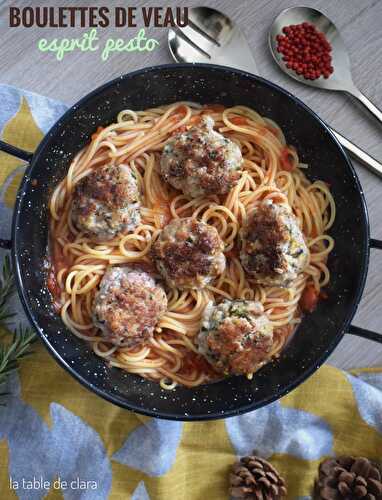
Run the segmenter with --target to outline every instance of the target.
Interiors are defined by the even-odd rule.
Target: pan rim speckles
[[[204,64],[172,64],[146,68],[129,73],[103,85],[87,95],[66,112],[44,137],[36,151],[21,183],[17,197],[12,226],[12,252],[18,292],[26,314],[50,353],[71,375],[83,385],[105,399],[121,407],[150,416],[175,420],[208,420],[233,416],[250,411],[275,401],[295,388],[316,371],[338,344],[347,330],[358,306],[365,284],[369,260],[369,246],[370,236],[368,215],[364,195],[355,170],[335,137],[320,118],[296,97],[268,80],[243,71],[226,67]],[[37,316],[38,308],[32,301],[33,295],[25,286],[31,279],[26,275],[22,252],[27,248],[24,241],[26,237],[20,227],[25,230],[26,198],[31,197],[30,180],[38,171],[38,164],[43,165],[44,155],[49,149],[51,143],[59,133],[87,104],[124,85],[133,85],[134,79],[142,79],[146,82],[154,82],[155,78],[163,78],[164,82],[173,79],[173,83],[179,78],[195,79],[197,75],[205,75],[206,79],[235,80],[249,86],[255,85],[258,90],[273,95],[273,99],[279,99],[310,119],[313,125],[322,131],[322,137],[339,158],[358,200],[361,227],[359,252],[360,256],[358,280],[354,292],[341,322],[341,326],[325,345],[319,356],[307,366],[302,363],[298,374],[290,376],[292,380],[284,384],[276,377],[274,391],[265,397],[255,397],[260,386],[255,387],[253,382],[243,380],[240,384],[244,391],[240,403],[235,403],[234,398],[239,386],[237,377],[206,386],[202,389],[178,389],[172,394],[168,394],[168,406],[162,401],[158,404],[152,399],[145,398],[145,392],[160,394],[155,383],[142,379],[138,381],[136,375],[128,374],[125,378],[132,384],[126,394],[103,387],[91,374],[85,376],[81,366],[72,364],[73,359],[65,358],[62,348],[53,342],[53,333],[43,328]],[[223,393],[225,398],[232,396],[232,401],[226,402],[221,399]],[[138,393],[142,393],[143,403],[139,404]],[[197,405],[191,401],[198,398]],[[99,124],[94,121],[94,129]],[[259,381],[267,380],[260,376]],[[207,406],[213,401],[212,407]],[[95,356],[92,352],[89,356]]]

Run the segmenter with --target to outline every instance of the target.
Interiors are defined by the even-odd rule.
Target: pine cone
[[[359,499],[370,500],[382,500],[382,493],[381,470],[377,465],[362,457],[342,456],[335,459],[331,458],[324,460],[319,467],[319,476],[315,486],[315,492],[317,500],[355,500]]]
[[[254,455],[241,458],[239,462],[235,463],[232,467],[230,478],[230,486],[229,493],[233,499],[260,500],[278,500],[284,498],[287,493],[285,482],[278,472],[270,463],[263,459]]]

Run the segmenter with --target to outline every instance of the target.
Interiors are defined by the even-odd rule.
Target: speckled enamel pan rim
[[[59,364],[84,386],[111,403],[134,412],[154,417],[171,420],[192,421],[211,420],[225,418],[245,413],[269,404],[290,392],[315,372],[325,361],[343,337],[356,311],[364,289],[368,270],[370,252],[369,247],[370,234],[369,219],[364,194],[357,175],[349,159],[335,136],[317,114],[292,94],[275,84],[265,79],[247,72],[229,67],[197,63],[199,64],[171,64],[148,67],[121,76],[99,87],[85,96],[69,109],[50,130],[42,140],[33,156],[31,163],[27,168],[18,192],[12,222],[12,256],[16,277],[17,290],[27,317],[53,357],[57,360]],[[30,176],[38,161],[40,155],[64,122],[70,122],[74,110],[77,110],[91,98],[114,86],[119,82],[130,78],[135,75],[150,74],[189,69],[191,73],[194,68],[203,68],[248,78],[258,81],[274,91],[285,95],[301,108],[312,115],[339,150],[360,194],[362,202],[362,210],[365,223],[365,236],[362,250],[360,280],[352,304],[345,319],[342,329],[337,332],[327,349],[314,364],[303,370],[295,380],[276,392],[270,397],[261,399],[235,409],[222,412],[193,414],[194,415],[175,415],[170,412],[155,411],[148,408],[144,409],[104,390],[95,386],[80,374],[62,358],[42,332],[38,323],[35,318],[23,286],[23,282],[20,270],[18,250],[19,242],[17,229],[19,222],[20,209],[23,202],[23,194],[30,180]]]

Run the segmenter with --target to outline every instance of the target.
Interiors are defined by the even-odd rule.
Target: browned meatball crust
[[[217,231],[214,227],[192,218],[183,219],[176,219],[163,229],[152,249],[152,256],[159,271],[170,286],[182,289],[189,288],[203,288],[225,270],[224,245]]]
[[[133,347],[142,347],[153,335],[154,329],[161,317],[167,309],[167,298],[164,291],[149,274],[138,268],[120,267],[109,267],[101,281],[100,288],[93,301],[93,320],[96,326],[100,328],[106,341],[120,346]]]
[[[125,165],[108,165],[96,169],[77,184],[73,195],[72,218],[75,226],[89,237],[97,241],[106,241],[112,239],[120,233],[125,233],[134,229],[140,222],[139,203],[140,195],[137,182],[130,168]]]
[[[241,231],[241,251],[240,256],[242,264],[247,273],[258,283],[271,286],[287,287],[308,264],[309,252],[296,218],[286,206],[276,204],[269,200],[259,204],[248,217],[248,221]]]
[[[204,116],[200,124],[191,128],[186,132],[176,135],[168,141],[164,148],[161,159],[161,175],[165,180],[188,196],[193,197],[206,196],[212,194],[224,194],[229,192],[231,188],[235,186],[241,175],[240,168],[243,162],[240,149],[235,143],[213,130],[214,121],[210,116]]]
[[[270,360],[273,341],[273,328],[271,322],[265,314],[261,303],[252,301],[236,300],[225,300],[218,305],[208,304],[202,318],[201,330],[197,338],[199,350],[217,371],[227,374],[251,374]]]

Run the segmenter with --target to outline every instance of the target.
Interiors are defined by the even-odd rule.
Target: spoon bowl
[[[281,12],[274,20],[269,31],[268,37],[269,47],[275,61],[284,72],[294,79],[309,86],[322,89],[329,90],[343,91],[357,98],[378,121],[382,123],[382,112],[364,95],[360,91],[353,82],[351,72],[349,55],[339,31],[332,21],[323,13],[313,8],[309,7],[300,6],[286,9]],[[305,79],[302,75],[298,75],[294,70],[287,68],[286,64],[283,60],[283,55],[277,51],[277,43],[276,36],[282,34],[282,29],[286,26],[304,23],[302,22],[308,22],[314,25],[318,31],[324,33],[328,41],[332,47],[332,65],[335,71],[326,79],[322,76],[314,80]]]
[[[333,90],[350,91],[351,87],[354,87],[351,74],[349,57],[343,40],[335,25],[322,13],[315,9],[307,7],[294,7],[284,10],[275,18],[270,29],[268,39],[271,52],[275,60],[282,70],[294,79],[313,87]],[[315,80],[309,80],[298,74],[293,70],[288,68],[283,60],[283,55],[277,51],[277,35],[282,34],[283,27],[295,24],[300,24],[304,22],[308,22],[314,25],[320,32],[324,33],[332,48],[332,64],[335,70],[330,77],[326,79],[322,77]]]

